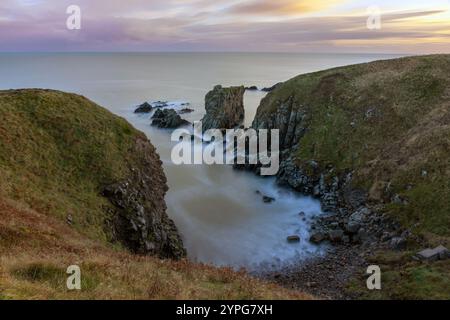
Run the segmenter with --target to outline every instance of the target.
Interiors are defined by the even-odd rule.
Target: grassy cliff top
[[[0,194],[15,200],[20,200],[39,212],[49,214],[65,220],[69,214],[73,217],[75,227],[87,234],[97,238],[106,238],[101,226],[105,218],[102,206],[107,205],[107,201],[99,194],[103,186],[119,180],[126,176],[133,161],[131,153],[132,147],[138,137],[146,138],[123,119],[113,115],[109,111],[78,95],[48,90],[12,90],[0,92]]]
[[[257,116],[262,118],[274,113],[281,105],[292,101],[292,108],[301,109],[307,114],[306,123],[307,129],[296,152],[300,162],[314,160],[324,167],[332,165],[338,173],[354,171],[354,187],[361,187],[368,191],[372,201],[390,202],[389,196],[396,195],[405,200],[407,204],[390,204],[386,210],[406,225],[421,232],[450,237],[450,55],[432,55],[388,60],[337,68],[298,76],[279,86],[261,102]]]

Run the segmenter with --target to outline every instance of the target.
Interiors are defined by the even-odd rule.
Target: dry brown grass
[[[21,206],[19,203],[0,197],[0,299],[311,299],[308,295],[283,289],[273,284],[263,282],[252,278],[243,272],[237,272],[224,268],[219,269],[211,266],[196,264],[186,261],[161,260],[154,257],[136,256],[116,248],[108,247],[103,243],[88,239],[66,224],[52,217]],[[82,291],[68,291],[65,286],[66,278],[65,269],[72,264],[80,265],[82,273]]]

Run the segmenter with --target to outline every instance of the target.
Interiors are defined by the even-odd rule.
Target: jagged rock
[[[266,203],[271,203],[275,201],[276,199],[272,197],[268,196],[263,196],[263,202]]]
[[[158,109],[154,114],[152,117],[153,121],[152,122],[152,126],[157,126],[160,128],[177,128],[184,125],[190,124],[189,122],[183,119],[179,116],[175,110],[171,109],[163,109],[165,110]]]
[[[244,87],[235,87],[223,88],[222,86],[218,85],[205,96],[205,104],[206,114],[202,120],[203,130],[205,131],[211,129],[231,129],[239,126],[243,122],[245,114],[243,99],[245,90]]]
[[[318,233],[314,233],[310,238],[310,242],[314,243],[315,244],[319,244],[325,240],[326,240],[326,236],[325,234],[321,232],[316,232]]]
[[[104,187],[103,194],[110,201],[113,206],[110,213],[109,224],[114,231],[113,238],[133,252],[140,254],[156,254],[162,257],[173,258],[180,258],[186,255],[181,238],[173,221],[167,216],[164,196],[168,189],[161,162],[154,148],[147,139],[138,139],[133,151],[134,155],[142,155],[142,167],[138,170],[132,170],[130,176],[120,182]]]
[[[135,113],[150,113],[153,109],[153,107],[147,102],[145,102],[139,106],[138,107],[134,112]]]
[[[417,253],[417,257],[421,260],[433,261],[440,260],[445,260],[449,258],[450,254],[449,250],[445,247],[441,245],[433,249],[426,249]]]
[[[287,241],[291,243],[298,242],[302,241],[301,240],[300,236],[296,235],[292,235],[287,237]]]
[[[258,89],[258,87],[256,86],[249,86],[251,87],[246,87],[245,90],[252,91],[257,91]]]
[[[330,231],[328,235],[331,242],[335,243],[342,242],[343,240],[344,234],[343,230],[337,229],[339,230],[334,230]]]
[[[190,113],[194,112],[194,110],[189,108],[184,108],[182,109],[177,113],[182,114]]]
[[[407,242],[405,238],[401,237],[393,237],[390,241],[390,247],[395,250],[405,250],[407,246]]]

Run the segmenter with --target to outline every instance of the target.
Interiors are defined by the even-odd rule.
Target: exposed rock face
[[[430,192],[447,199],[450,189],[441,187],[446,183],[442,175],[444,171],[448,181],[450,149],[441,149],[441,143],[448,145],[448,127],[450,123],[450,113],[447,105],[450,80],[442,70],[450,70],[450,56],[442,56],[405,58],[389,61],[382,61],[335,69],[299,76],[281,84],[276,85],[262,101],[252,125],[254,129],[280,129],[281,162],[278,177],[278,182],[320,199],[324,210],[332,215],[323,222],[324,230],[316,230],[325,234],[337,229],[344,231],[341,241],[364,242],[375,242],[398,248],[404,248],[408,236],[402,227],[390,218],[396,215],[404,217],[421,216],[431,225],[434,218],[445,224],[448,208],[438,207]],[[383,79],[382,95],[374,95],[374,88],[379,82]],[[426,75],[429,84],[421,84],[412,80]],[[406,227],[413,227],[415,222],[412,217]],[[393,214],[380,214],[384,209],[391,210]],[[434,223],[434,231],[445,233]],[[434,170],[435,174],[433,180],[429,174]],[[433,82],[434,88],[426,87]]]
[[[181,118],[177,112],[175,110],[171,109],[158,109],[151,118],[153,119],[152,124],[153,126],[157,126],[160,128],[170,128],[174,129],[189,124],[189,122]]]
[[[232,129],[242,124],[245,115],[243,99],[245,91],[245,87],[237,87],[223,88],[222,86],[218,85],[206,95],[205,102],[206,114],[202,120],[203,128],[204,131],[211,129]]]
[[[185,255],[181,239],[173,223],[166,214],[165,194],[167,190],[166,181],[158,154],[145,135],[130,125],[126,120],[115,115],[82,96],[52,90],[31,89],[0,91],[0,113],[2,134],[0,138],[0,185],[12,185],[8,195],[38,211],[45,207],[45,215],[59,219],[63,218],[65,223],[76,231],[100,242],[108,240],[114,243],[119,242],[132,251],[143,254],[155,254],[165,257],[179,258]],[[15,172],[15,179],[3,172]]]
[[[139,157],[140,169],[132,169],[132,174],[126,180],[106,187],[103,193],[116,208],[111,213],[110,224],[114,231],[114,238],[130,250],[139,254],[156,254],[165,258],[179,258],[184,257],[186,253],[174,222],[167,216],[164,196],[168,189],[165,176],[158,156],[155,149],[148,140],[142,138],[136,141],[134,153]]]

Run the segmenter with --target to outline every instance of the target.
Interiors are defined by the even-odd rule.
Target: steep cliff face
[[[123,181],[107,186],[102,193],[107,197],[114,206],[110,211],[111,217],[109,224],[113,232],[113,238],[123,244],[134,253],[143,254],[155,254],[165,258],[177,258],[184,257],[186,253],[174,222],[167,216],[164,196],[168,189],[166,182],[166,178],[162,169],[162,164],[154,147],[143,137],[139,137],[133,147],[133,152],[137,167],[131,167],[131,174]]]
[[[123,119],[116,116],[81,96],[48,90],[13,90],[0,92],[0,193],[6,197],[23,202],[35,210],[64,220],[77,230],[93,238],[120,243],[132,251],[143,254],[154,254],[164,257],[179,258],[185,255],[183,244],[175,226],[166,214],[165,194],[167,190],[166,180],[156,151],[144,134],[136,130]]]
[[[315,195],[321,198],[325,208],[332,211],[344,210],[350,214],[364,205],[382,205],[380,211],[401,222],[403,226],[422,232],[431,232],[446,236],[450,235],[450,184],[450,91],[450,55],[439,55],[389,60],[338,68],[300,76],[283,83],[263,99],[253,123],[254,128],[280,128],[282,160],[278,181],[289,185],[300,191]]]
[[[203,130],[216,129],[232,129],[242,124],[245,114],[243,100],[245,91],[245,87],[236,87],[224,88],[219,85],[207,94],[205,98],[205,104],[206,114],[202,120]]]

